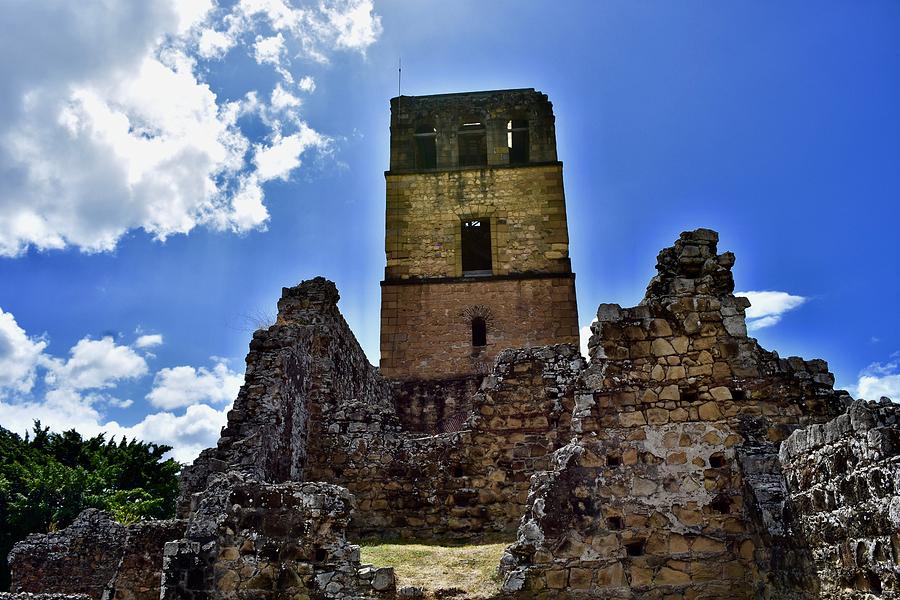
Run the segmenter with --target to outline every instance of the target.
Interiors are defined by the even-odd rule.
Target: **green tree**
[[[0,427],[0,591],[9,588],[9,569],[6,558],[13,545],[31,533],[50,531],[68,526],[83,509],[92,507],[107,510],[117,521],[131,523],[148,518],[168,518],[174,516],[178,487],[178,476],[181,466],[175,460],[163,458],[172,447],[133,440],[107,440],[103,434],[86,439],[73,430],[55,434],[35,421],[34,430],[23,438]]]

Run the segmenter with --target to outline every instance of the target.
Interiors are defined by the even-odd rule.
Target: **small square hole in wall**
[[[720,494],[713,499],[709,506],[713,510],[717,512],[722,514],[726,514],[730,513],[731,509],[731,499],[727,496],[723,494]]]
[[[633,540],[625,543],[624,545],[628,556],[640,556],[644,554],[645,548],[645,540]]]
[[[607,455],[606,460],[607,466],[611,467],[615,467],[621,465],[621,457],[618,455]]]
[[[733,400],[739,401],[743,401],[747,399],[747,392],[744,390],[736,389],[732,391],[732,396]]]
[[[715,468],[722,468],[726,466],[726,459],[722,453],[716,453],[709,456],[709,461],[710,467]]]
[[[620,516],[611,516],[606,519],[608,530],[621,530],[623,527],[623,518]]]

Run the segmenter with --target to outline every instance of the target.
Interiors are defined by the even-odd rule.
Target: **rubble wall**
[[[797,532],[811,548],[815,572],[821,584],[820,599],[900,598],[900,407],[884,399],[884,403],[854,402],[847,412],[833,421],[794,432],[781,446],[780,457],[785,471],[792,509],[796,518]]]
[[[168,541],[178,539],[183,535],[186,523],[182,520],[151,520],[125,526],[112,520],[108,514],[96,509],[87,509],[80,514],[70,526],[60,531],[46,534],[33,534],[16,545],[10,555],[12,576],[11,591],[18,592],[72,594],[85,594],[96,600],[157,600],[159,596],[163,546]]]
[[[525,504],[531,474],[547,466],[548,453],[567,441],[575,378],[584,364],[574,345],[558,346],[505,351],[499,356],[491,376],[487,377],[472,401],[472,414],[459,431],[434,435],[384,430],[370,420],[364,405],[354,410],[329,411],[330,419],[314,425],[316,443],[309,448],[307,474],[310,479],[328,481],[347,487],[357,499],[357,509],[350,530],[356,535],[412,539],[477,538],[487,533],[514,531]]]
[[[10,591],[17,592],[75,594],[86,594],[95,600],[99,600],[108,583],[114,576],[124,552],[126,536],[126,527],[114,521],[104,512],[97,509],[87,509],[81,513],[69,527],[59,531],[46,534],[32,534],[15,545],[9,556],[11,575]]]
[[[332,418],[339,419],[339,412],[352,406],[363,407],[368,423],[380,422],[388,429],[399,429],[399,423],[393,408],[389,386],[370,364],[337,307],[339,296],[333,283],[319,276],[292,288],[284,288],[276,324],[255,332],[247,354],[245,380],[216,447],[203,452],[195,462],[182,473],[179,515],[189,514],[191,494],[204,490],[210,474],[237,470],[256,480],[270,482],[303,481],[310,421],[321,423]]]
[[[359,547],[347,543],[344,533],[352,508],[352,497],[345,489],[325,483],[265,483],[253,480],[237,472],[211,475],[209,488],[197,494],[185,537],[165,544],[160,600],[202,600],[211,598],[240,600],[391,597],[395,589],[393,570],[360,565]]]
[[[674,247],[661,251],[655,276],[641,305],[627,310],[615,305],[601,305],[590,343],[591,363],[578,380],[572,426],[578,437],[554,456],[552,470],[535,476],[517,541],[505,556],[506,589],[534,597],[586,596],[609,598],[664,598],[673,595],[696,598],[753,597],[775,588],[772,552],[763,544],[764,526],[752,494],[747,495],[747,482],[781,477],[777,460],[752,462],[756,470],[747,471],[740,457],[749,450],[776,460],[778,445],[797,427],[830,419],[843,408],[824,361],[784,359],[762,349],[746,333],[744,314],[749,302],[733,296],[732,254],[717,254],[715,231],[684,232]],[[767,517],[776,531],[784,519],[783,498],[767,506]]]

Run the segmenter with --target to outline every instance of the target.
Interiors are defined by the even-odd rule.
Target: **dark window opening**
[[[459,166],[485,166],[487,163],[487,155],[486,134],[484,124],[480,122],[464,123],[458,133],[458,144]]]
[[[521,164],[529,162],[529,139],[528,120],[513,119],[508,122],[507,127],[507,139],[509,151],[509,160],[510,164]]]
[[[727,496],[720,494],[713,499],[710,503],[710,508],[715,511],[721,514],[726,514],[730,513],[731,509],[731,500]]]
[[[471,322],[472,332],[472,345],[476,347],[481,347],[486,346],[486,341],[487,329],[485,320],[481,317],[474,317]]]
[[[644,554],[645,542],[644,540],[634,540],[625,543],[624,545],[628,556],[640,556]]]
[[[436,131],[434,127],[429,125],[417,127],[414,135],[415,143],[415,167],[421,169],[432,168],[436,168]]]
[[[621,530],[623,527],[623,521],[622,517],[618,516],[611,516],[606,519],[608,528],[610,530]]]
[[[462,269],[464,275],[473,276],[492,275],[491,231],[489,219],[475,219],[462,221],[461,239]]]
[[[616,455],[607,455],[606,459],[607,465],[611,467],[615,466],[619,466],[621,464],[621,460],[620,456]]]

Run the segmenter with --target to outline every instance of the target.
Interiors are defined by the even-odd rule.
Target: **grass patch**
[[[459,595],[446,597],[489,598],[497,592],[501,583],[497,577],[496,570],[503,552],[510,542],[506,541],[491,543],[450,546],[429,545],[410,543],[383,543],[370,541],[361,543],[361,558],[363,563],[394,567],[398,587],[411,586],[424,588],[427,597],[433,598],[436,591],[455,589],[462,591]]]

